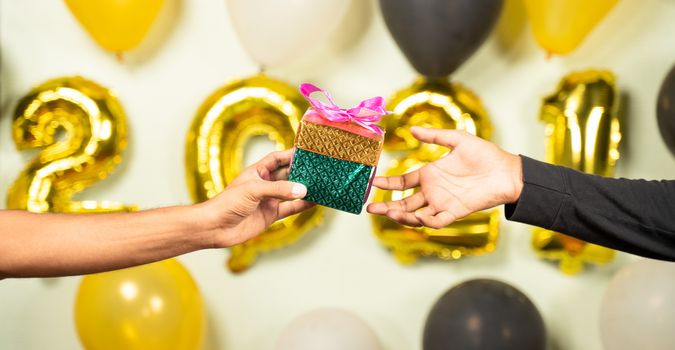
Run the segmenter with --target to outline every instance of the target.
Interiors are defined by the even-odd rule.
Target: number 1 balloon
[[[546,161],[578,170],[603,176],[611,176],[616,162],[619,157],[618,146],[622,136],[619,129],[618,108],[619,98],[615,85],[615,78],[612,72],[589,70],[570,74],[562,79],[555,93],[545,98],[540,114],[540,119],[546,123],[547,144],[546,149]],[[597,264],[606,264],[614,258],[614,250],[592,244],[552,231],[536,228],[533,234],[533,245],[536,252],[543,258],[560,261],[560,268],[564,273],[573,274],[580,272],[586,262]]]

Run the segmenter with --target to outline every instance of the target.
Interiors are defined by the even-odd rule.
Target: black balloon
[[[657,114],[658,126],[662,137],[666,145],[674,156],[675,154],[675,66],[673,66],[663,82],[658,96],[657,105]]]
[[[546,346],[545,327],[541,316],[535,306],[522,292],[511,286],[499,281],[487,279],[477,279],[462,283],[446,292],[436,303],[428,316],[424,330],[423,341],[423,350],[543,350]]]
[[[474,53],[487,37],[497,21],[502,5],[502,0],[380,0],[380,5],[386,24],[394,39],[409,61],[418,72],[428,77],[443,77],[449,75]]]

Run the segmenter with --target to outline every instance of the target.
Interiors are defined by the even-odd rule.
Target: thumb
[[[462,142],[471,137],[469,134],[464,131],[459,130],[445,129],[423,128],[422,127],[412,126],[410,130],[414,137],[423,142],[427,143],[431,143],[451,148],[454,148]]]
[[[287,181],[266,181],[253,181],[249,184],[247,189],[252,196],[259,200],[266,198],[274,198],[284,200],[290,200],[303,198],[307,194],[307,189],[303,184]]]

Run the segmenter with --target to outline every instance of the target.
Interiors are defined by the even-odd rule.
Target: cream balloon
[[[324,308],[309,312],[297,318],[286,327],[277,343],[276,350],[313,350],[317,349],[328,350],[380,350],[379,340],[369,326],[360,318],[353,313],[338,309]]]
[[[639,349],[662,350],[670,350],[675,349],[675,333],[672,329],[675,325],[675,271],[675,263],[645,259],[629,265],[621,269],[613,278],[608,287],[601,306],[600,315],[600,329],[602,341],[605,349],[618,350]]]
[[[297,0],[289,1],[267,0],[227,0],[227,5],[233,25],[241,43],[250,56],[264,68],[281,65],[289,61],[294,57],[303,55],[305,51],[325,40],[337,27],[346,12],[350,0]]]

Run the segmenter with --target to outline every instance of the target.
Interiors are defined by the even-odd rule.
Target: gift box
[[[307,187],[307,194],[305,200],[340,210],[356,214],[360,213],[368,195],[382,149],[384,131],[376,124],[386,112],[381,97],[372,98],[361,102],[358,106],[348,109],[339,108],[325,91],[311,84],[303,84],[300,88],[301,93],[306,97],[311,106],[302,118],[295,139],[295,151],[290,169],[289,181],[301,183]],[[315,93],[320,93],[328,100],[327,104],[311,97]]]

